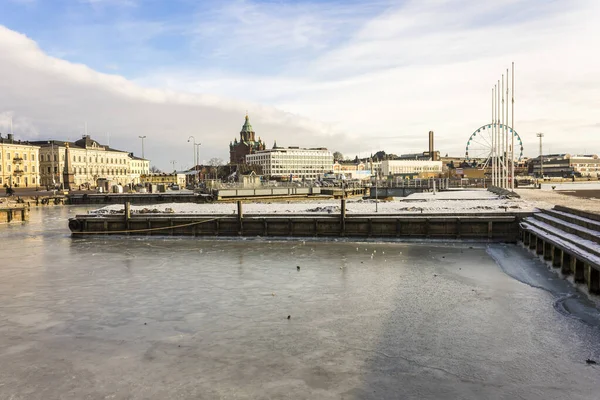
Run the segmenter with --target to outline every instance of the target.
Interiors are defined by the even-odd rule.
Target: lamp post
[[[199,149],[201,145],[201,143],[197,143],[196,145],[195,143],[195,147],[196,153],[195,151],[196,158],[196,162],[194,166],[194,169],[196,172],[197,177],[199,182],[198,166],[199,162]]]
[[[194,171],[197,171],[196,149],[196,144],[195,137],[193,136],[189,136],[187,142],[189,143],[191,138],[193,145],[192,150],[193,148],[193,161]],[[196,180],[196,178],[198,177],[194,176],[194,180]]]
[[[137,136],[141,139],[142,143],[142,159],[145,159],[144,152],[144,139],[146,138],[145,134],[144,136]]]
[[[539,144],[540,164],[540,174],[542,178],[542,182],[543,180],[543,158],[542,151],[543,153],[542,144],[542,138],[544,137],[544,133],[540,133],[542,132],[535,134],[537,135],[535,136],[539,138]]]
[[[56,185],[55,180],[54,161],[54,150],[53,141],[50,141],[51,145],[51,171],[52,181],[53,191]]]

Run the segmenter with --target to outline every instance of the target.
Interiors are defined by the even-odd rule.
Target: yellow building
[[[36,187],[40,184],[39,165],[39,146],[33,145],[29,142],[15,141],[12,134],[8,134],[7,138],[3,138],[0,134],[0,186],[25,187]]]
[[[131,153],[111,148],[91,139],[90,135],[86,135],[74,142],[68,142],[70,153],[75,185],[86,187],[96,187],[98,178],[121,185],[140,183],[140,176],[149,172],[149,161],[135,156]],[[40,146],[40,177],[42,185],[52,186],[62,184],[65,161],[65,146],[67,142],[55,140],[33,142]]]

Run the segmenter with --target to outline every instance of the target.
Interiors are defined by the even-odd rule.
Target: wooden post
[[[578,260],[580,259],[575,258],[573,266],[574,266],[573,270],[574,274],[574,281],[578,283],[581,283],[585,281],[584,274],[585,264],[583,260]]]
[[[587,283],[589,292],[595,294],[596,294],[600,293],[600,271],[599,271],[595,269],[590,265],[587,266],[588,270],[588,281]]]
[[[537,242],[537,236],[530,232],[529,235],[530,236],[529,243],[529,248],[533,250],[534,249],[536,248]]]
[[[562,250],[557,246],[553,246],[552,251],[552,266],[555,267],[560,267],[562,262]]]
[[[542,255],[544,252],[544,242],[542,238],[540,237],[538,237],[536,241],[536,254],[538,255]]]
[[[340,236],[344,236],[345,230],[346,209],[346,201],[343,197],[341,200],[341,205],[340,224]]]
[[[549,242],[545,242],[543,248],[544,246],[543,252],[543,256],[544,260],[551,260],[552,258],[552,244]]]
[[[529,246],[530,240],[530,233],[527,231],[523,231],[522,234],[523,245],[526,247]]]
[[[243,231],[243,214],[242,201],[237,200],[237,214],[239,227],[238,231],[238,235],[242,235]]]
[[[561,271],[564,275],[568,275],[571,274],[571,270],[572,258],[571,254],[564,252],[563,253],[563,254],[561,266]]]
[[[129,230],[130,228],[129,223],[131,215],[130,204],[129,200],[128,202],[127,200],[124,205],[124,212],[125,224],[126,230]]]

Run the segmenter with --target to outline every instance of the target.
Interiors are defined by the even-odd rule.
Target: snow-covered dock
[[[600,215],[560,206],[556,206],[554,209],[542,211],[524,219],[521,224],[523,243],[540,255],[546,260],[551,261],[553,267],[560,268],[561,273],[565,276],[573,275],[574,282],[585,283],[590,293],[600,293]]]

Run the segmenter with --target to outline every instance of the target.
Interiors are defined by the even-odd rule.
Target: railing
[[[15,164],[23,162],[23,158],[19,157],[15,157],[14,159],[13,157],[13,163]]]
[[[23,175],[24,171],[22,170],[18,170],[18,169],[14,171],[13,174],[14,175],[18,176]]]

